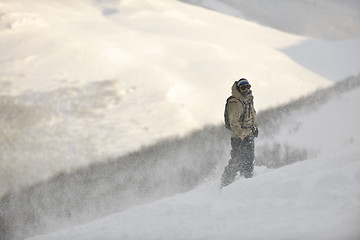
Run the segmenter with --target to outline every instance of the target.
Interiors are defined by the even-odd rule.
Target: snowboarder
[[[225,168],[222,176],[221,183],[222,187],[229,185],[234,181],[238,171],[242,177],[248,178],[252,177],[252,171],[253,173],[255,155],[254,150],[255,145],[254,142],[254,138],[258,136],[258,126],[256,120],[256,112],[254,108],[252,91],[250,90],[251,86],[246,78],[242,78],[235,82],[232,87],[232,95],[227,99],[224,116],[225,118],[225,126],[230,130],[231,136],[231,158],[228,164]]]

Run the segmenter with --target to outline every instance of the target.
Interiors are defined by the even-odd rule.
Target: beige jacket
[[[235,82],[232,87],[232,96],[235,97],[230,99],[227,105],[227,110],[229,115],[229,119],[231,130],[231,136],[235,138],[239,138],[243,139],[249,136],[254,136],[253,131],[250,129],[253,127],[257,128],[258,126],[256,120],[256,113],[253,102],[253,97],[251,92],[246,96],[242,95],[238,90]],[[243,112],[244,113],[243,122],[241,119]]]

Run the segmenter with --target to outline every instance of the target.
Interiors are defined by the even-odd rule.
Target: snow
[[[341,149],[354,142],[359,142],[360,127],[358,123],[360,119],[360,113],[357,109],[357,101],[359,100],[360,90],[354,90],[344,95],[337,96],[326,105],[319,109],[316,109],[316,115],[313,116],[314,113],[301,112],[292,116],[287,122],[287,128],[282,128],[276,137],[271,140],[286,143],[287,142],[298,147],[303,147],[307,149],[312,149],[321,155],[330,153],[337,149]]]
[[[51,1],[1,0],[0,8],[0,197],[10,190],[16,190],[47,180],[61,172],[68,172],[137,150],[173,136],[183,136],[206,125],[222,123],[224,102],[230,93],[232,83],[242,77],[248,78],[252,85],[258,112],[326,87],[345,78],[359,73],[357,54],[360,48],[360,40],[357,32],[343,40],[319,39],[288,33],[244,19],[242,11],[222,1],[202,1],[208,6],[241,18],[237,18],[173,0],[95,0],[55,0]],[[259,236],[266,239],[273,234],[279,238],[307,237],[335,239],[339,236],[350,239],[356,235],[354,223],[359,222],[358,159],[359,130],[357,106],[359,91],[353,91],[321,109],[316,117],[305,114],[294,116],[274,140],[314,149],[318,156],[311,160],[275,170],[256,168],[257,177],[245,181],[241,179],[219,194],[213,181],[189,193],[162,200],[156,203],[137,207],[96,222],[39,239],[69,239],[114,238],[199,239],[207,237],[218,238],[225,235],[231,238]],[[357,17],[358,9],[347,0],[336,19],[346,15]],[[327,229],[335,229],[341,223],[342,228],[332,234]],[[343,39],[342,31],[335,31],[339,39]],[[330,4],[331,11],[327,16],[333,16],[334,5]],[[275,7],[268,14],[276,14]],[[339,218],[331,217],[334,211]],[[300,186],[299,191],[294,191],[295,186]],[[235,208],[244,214],[235,213]],[[91,236],[85,235],[88,228]],[[295,23],[292,29],[299,29]]]
[[[274,142],[280,139],[297,144],[307,144],[321,151],[317,157],[273,170],[262,167],[255,167],[255,177],[248,179],[238,179],[220,192],[218,180],[212,180],[189,192],[160,200],[150,204],[134,207],[87,224],[78,226],[55,233],[31,238],[31,240],[84,239],[236,239],[345,239],[354,240],[360,236],[358,225],[360,218],[360,128],[357,124],[360,120],[360,113],[355,110],[360,98],[360,88],[333,99],[315,111],[304,112],[293,118],[300,124],[298,131],[290,133],[293,128],[293,121],[283,124],[282,131],[273,138]],[[339,122],[344,123],[337,128]],[[334,115],[334,109],[338,110]]]
[[[86,225],[80,226],[54,234],[33,238],[38,240],[43,239],[206,239],[302,239],[356,239],[359,235],[358,224],[359,220],[359,190],[358,183],[360,174],[358,157],[360,152],[353,150],[342,152],[344,160],[340,165],[338,157],[328,157],[311,160],[268,172],[249,180],[239,180],[219,194],[214,183],[203,186],[191,192],[166,199],[161,200],[153,204],[136,207],[122,213],[113,215]]]
[[[279,0],[268,1],[266,0],[254,0],[250,1],[246,0],[180,0],[189,3],[221,12],[228,15],[234,16],[287,32],[310,37],[315,38],[336,40],[358,38],[360,37],[360,28],[358,27],[360,23],[360,3],[356,0],[315,0],[287,0],[286,2]]]
[[[31,184],[46,179],[63,171],[68,171],[115,156],[122,155],[168,137],[182,136],[205,125],[222,123],[224,99],[229,95],[232,82],[246,76],[252,84],[256,99],[257,111],[283,103],[323,87],[328,86],[346,76],[358,74],[357,60],[347,53],[356,53],[360,45],[359,40],[332,42],[324,41],[328,53],[324,58],[339,60],[328,62],[315,57],[311,69],[307,69],[310,54],[323,41],[319,39],[313,47],[309,38],[285,33],[244,20],[225,15],[176,1],[60,1],[39,0],[30,4],[25,0],[8,1],[1,1],[0,58],[0,91],[4,108],[0,141],[4,143],[1,147],[1,196],[9,189]],[[321,75],[324,69],[332,69],[332,79]],[[344,58],[349,59],[345,68],[341,66]],[[333,50],[344,47],[348,50]]]
[[[357,61],[359,61],[360,43],[359,39],[344,40],[342,41],[336,42],[324,40],[313,39],[309,39],[295,46],[284,49],[285,53],[301,65],[307,68],[329,80],[334,81],[343,77],[344,72],[355,72],[358,67]],[[342,66],[343,74],[337,70],[338,66]]]

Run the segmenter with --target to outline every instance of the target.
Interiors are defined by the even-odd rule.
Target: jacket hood
[[[245,95],[241,94],[237,87],[237,82],[235,81],[232,87],[232,96],[244,102],[246,102],[250,100],[254,100],[253,99],[252,91],[250,90],[248,95],[244,96]]]

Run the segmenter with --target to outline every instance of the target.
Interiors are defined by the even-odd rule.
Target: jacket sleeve
[[[228,108],[229,120],[231,129],[235,134],[237,136],[243,139],[251,134],[251,130],[249,129],[245,129],[241,127],[240,118],[244,110],[244,109],[243,105],[239,102],[235,100],[231,101],[231,99],[228,104]]]
[[[256,114],[257,114],[255,109],[253,109],[254,113],[253,112],[254,118],[254,124],[257,129],[258,127],[257,118]]]

